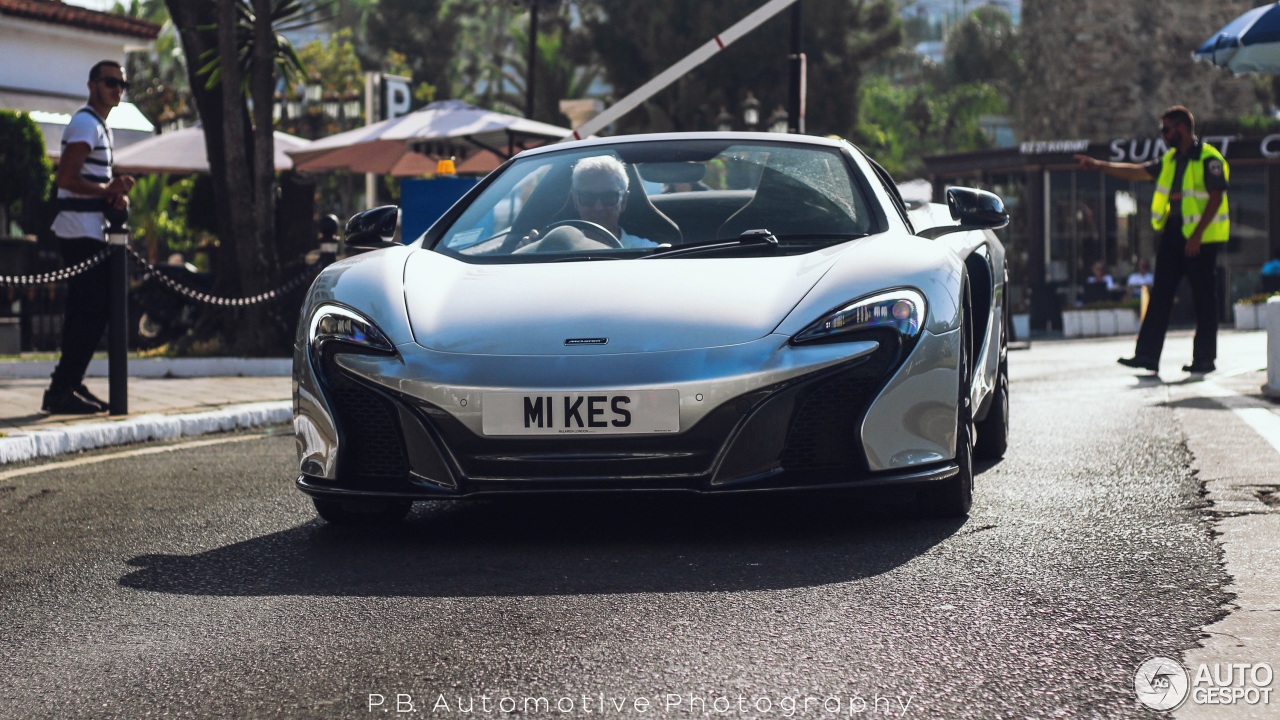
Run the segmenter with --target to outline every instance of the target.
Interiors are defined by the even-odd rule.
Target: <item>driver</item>
[[[623,248],[652,248],[659,244],[648,239],[631,234],[620,226],[620,217],[627,205],[629,180],[624,164],[612,154],[581,158],[574,166],[570,194],[580,219],[601,226],[616,237]],[[557,228],[539,241],[538,231],[534,230],[525,239],[525,244],[518,252],[542,249],[584,249],[567,237],[553,238],[554,234],[571,232],[598,242],[606,242],[603,238],[597,240],[591,230],[575,226],[571,228]]]
[[[586,157],[577,162],[573,171],[571,195],[581,219],[598,224],[607,229],[617,237],[624,248],[654,248],[658,243],[630,234],[620,227],[620,216],[627,206],[629,180],[625,167],[619,159],[612,155]]]

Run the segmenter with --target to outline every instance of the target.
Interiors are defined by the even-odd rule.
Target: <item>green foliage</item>
[[[353,31],[349,28],[342,28],[328,36],[327,40],[316,39],[298,49],[297,55],[301,65],[310,77],[319,79],[326,94],[349,95],[363,92],[364,82],[360,63],[353,40]]]
[[[247,96],[250,78],[255,71],[253,64],[254,48],[256,41],[253,27],[255,19],[250,0],[238,0],[235,4],[237,21],[235,30],[238,61],[240,65],[242,90]],[[289,85],[298,80],[305,71],[298,54],[284,34],[274,33],[272,40],[272,52],[275,71]],[[298,0],[272,0],[270,19],[272,26],[276,27],[303,14],[307,8]],[[198,72],[204,78],[208,89],[215,89],[221,81],[221,59],[215,49],[210,49],[200,56],[201,67]]]
[[[1264,134],[1273,132],[1280,127],[1280,120],[1272,116],[1259,113],[1254,113],[1238,118],[1239,130],[1248,134]]]
[[[929,85],[900,88],[882,77],[873,79],[863,87],[862,121],[857,133],[860,144],[894,176],[910,177],[922,171],[922,157],[929,155],[980,150],[990,146],[990,141],[979,125],[982,116],[1000,114],[1006,110],[1005,100],[994,86],[984,83],[963,84],[941,90]]]
[[[862,89],[862,105],[856,137],[858,142],[896,176],[909,177],[922,173],[924,156],[981,150],[991,147],[991,140],[982,128],[982,117],[1009,114],[1011,101],[1016,102],[1023,73],[1023,61],[1018,52],[1016,30],[1006,12],[988,4],[973,11],[952,27],[947,40],[944,65],[938,66],[903,52],[882,68],[884,74],[868,82]]]
[[[126,54],[124,66],[125,73],[131,84],[127,99],[155,124],[161,124],[180,118],[192,118],[195,114],[187,78],[186,60],[179,42],[178,35],[162,0],[131,0],[128,4],[116,3],[111,12],[118,15],[142,19],[162,25],[156,40],[147,48],[130,50]]]
[[[563,121],[559,111],[559,100],[583,98],[600,77],[602,70],[599,64],[590,59],[584,63],[575,60],[570,48],[576,38],[565,17],[541,13],[535,54],[536,71],[533,118],[562,125]],[[503,75],[505,82],[502,92],[497,94],[493,108],[514,114],[523,115],[526,103],[528,68],[528,27],[526,18],[519,18],[512,23],[510,34],[513,41],[513,53],[509,58]]]
[[[761,101],[762,114],[767,118],[772,109],[786,103],[789,83],[790,12],[782,12],[720,52],[619,122],[620,130],[701,130],[713,128],[721,108],[734,116],[741,128],[741,104],[750,90]],[[580,0],[580,11],[616,99],[624,96],[759,7],[757,0],[725,0],[715,3],[689,3],[678,0],[656,0],[639,4],[630,0]],[[903,33],[893,0],[848,0],[803,4],[803,50],[807,57],[808,106],[806,131],[813,134],[850,134],[858,116],[859,89],[867,63],[901,45]]]
[[[518,108],[522,115],[523,101],[513,106],[507,103],[505,74],[509,63],[518,62],[523,66],[527,45],[518,46],[512,32],[520,25],[527,29],[527,19],[522,24],[519,18],[526,18],[521,3],[513,2],[480,3],[466,0],[447,0],[445,12],[457,16],[457,37],[454,55],[448,64],[444,77],[440,83],[447,96],[462,99],[484,108],[509,111]],[[551,13],[541,10],[539,19],[545,22]]]
[[[15,210],[18,203],[26,205],[40,202],[48,195],[52,182],[52,165],[46,154],[45,141],[38,125],[25,113],[0,109],[0,171],[0,219]],[[0,234],[7,234],[8,227],[0,227]]]
[[[162,258],[169,251],[191,252],[198,243],[198,232],[187,225],[187,209],[196,184],[195,176],[171,182],[168,175],[148,175],[139,177],[130,194],[130,224],[134,235],[147,248],[150,259]]]
[[[382,69],[385,73],[407,77],[412,77],[414,71],[409,67],[406,55],[390,49],[384,58]],[[438,90],[437,86],[427,82],[417,82],[411,85],[412,96],[415,103],[422,105],[428,104],[434,100]]]
[[[1140,310],[1141,301],[1137,298],[1127,298],[1120,300],[1109,300],[1092,302],[1083,304],[1075,309],[1082,310],[1113,310],[1117,309]]]
[[[1255,305],[1259,305],[1266,304],[1269,299],[1273,297],[1280,297],[1280,293],[1272,293],[1265,292],[1242,298],[1236,301],[1238,304]]]
[[[448,86],[449,70],[460,50],[459,35],[462,18],[469,13],[485,12],[490,3],[464,2],[443,0],[345,0],[337,13],[342,26],[356,28],[356,49],[365,68],[381,68],[388,72],[410,76],[413,80],[415,99],[420,102],[436,94],[436,88],[445,88],[443,95],[451,96]]]
[[[954,84],[990,83],[1009,88],[1020,76],[1021,61],[1016,30],[1009,14],[993,5],[982,5],[967,15],[952,28],[946,42],[945,57],[947,79]]]

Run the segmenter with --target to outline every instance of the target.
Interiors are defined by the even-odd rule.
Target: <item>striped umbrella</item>
[[[1280,74],[1280,2],[1251,9],[1229,23],[1192,53],[1195,59],[1210,62],[1235,74],[1251,73]]]

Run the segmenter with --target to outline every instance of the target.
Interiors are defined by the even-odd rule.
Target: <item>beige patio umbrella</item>
[[[162,134],[130,145],[117,152],[114,157],[113,168],[116,173],[145,174],[190,174],[211,172],[207,155],[204,132],[200,125]],[[312,143],[306,139],[280,132],[274,132],[274,163],[277,171],[293,170],[293,161],[285,151],[303,149]]]
[[[315,172],[337,170],[398,176],[420,175],[433,172],[438,159],[453,156],[463,160],[482,151],[488,151],[504,159],[525,148],[564,138],[572,133],[570,129],[483,109],[458,100],[447,100],[434,103],[412,113],[317,140],[304,148],[290,152],[297,170]]]

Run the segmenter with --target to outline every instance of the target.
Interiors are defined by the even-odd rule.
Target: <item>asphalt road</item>
[[[258,436],[141,456],[101,453],[111,459],[0,479],[0,702],[10,717],[103,718],[182,717],[504,717],[514,708],[522,717],[1153,717],[1133,695],[1134,668],[1153,655],[1174,656],[1195,645],[1202,627],[1221,617],[1225,577],[1180,426],[1157,381],[1140,381],[1084,344],[1045,344],[1012,355],[1014,437],[1005,460],[982,467],[973,514],[965,523],[916,519],[898,497],[596,498],[417,506],[405,526],[368,531],[328,527],[292,487],[293,441],[288,435]]]

